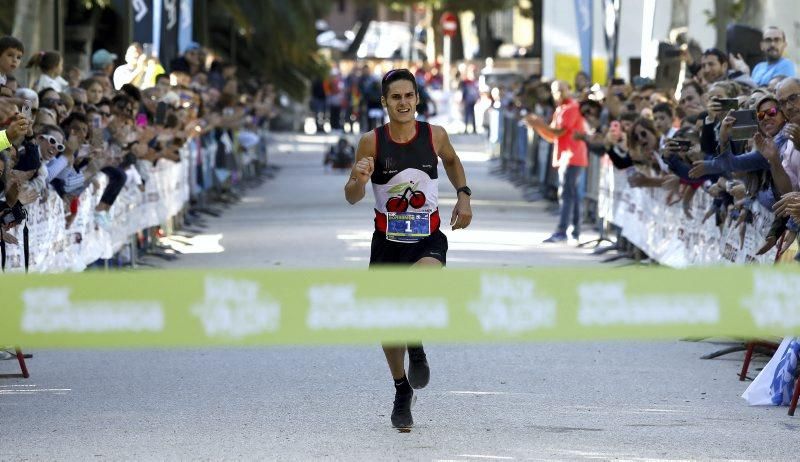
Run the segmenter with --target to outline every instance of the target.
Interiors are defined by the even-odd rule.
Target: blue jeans
[[[573,229],[572,233],[576,236],[580,234],[581,214],[581,206],[582,198],[579,189],[579,183],[584,176],[587,167],[569,166],[559,168],[559,185],[561,205],[560,206],[560,217],[557,232],[565,234],[569,225],[570,217],[572,220]]]

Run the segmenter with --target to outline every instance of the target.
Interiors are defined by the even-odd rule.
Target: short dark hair
[[[23,54],[25,50],[24,48],[24,44],[18,39],[12,36],[3,36],[0,40],[0,54],[9,49],[15,49],[21,51]]]
[[[716,56],[720,64],[724,64],[728,63],[726,54],[717,48],[709,48],[702,53],[702,56]]]
[[[72,112],[63,120],[61,124],[61,128],[66,131],[70,126],[74,122],[85,123],[83,124],[89,125],[89,121],[85,114],[77,112]]]
[[[65,135],[63,130],[59,126],[55,125],[43,124],[37,127],[35,131],[35,135],[41,135],[47,133],[59,133],[63,136]]]
[[[781,28],[777,26],[771,25],[772,26],[768,26],[764,29],[764,33],[765,32],[770,29],[777,30],[780,32],[781,32],[783,41],[786,42],[786,36],[785,31]]]
[[[82,80],[79,84],[79,88],[86,90],[88,90],[91,86],[96,85],[100,85],[102,88],[102,82],[98,79],[94,77],[89,77],[89,78]]]
[[[668,114],[671,117],[673,117],[674,113],[672,106],[668,103],[664,102],[663,103],[659,103],[654,106],[653,105],[652,112],[654,113],[659,112]]]
[[[580,103],[579,105],[582,115],[584,110],[589,108],[597,110],[598,115],[602,112],[603,106],[598,102],[594,100],[585,100]]]
[[[141,91],[137,87],[130,83],[126,83],[120,88],[120,92],[121,92],[127,95],[137,103],[141,102],[142,98]]]
[[[694,127],[690,126],[686,126],[679,129],[674,133],[673,138],[691,138],[695,139],[699,141],[700,135]]]
[[[621,114],[619,118],[620,121],[625,121],[634,122],[640,117],[638,112],[632,111],[626,111]]]
[[[685,84],[684,82],[683,88],[691,87],[694,88],[698,95],[702,96],[704,92],[704,91],[702,87],[699,83],[694,80],[688,80]]]
[[[401,80],[407,80],[412,83],[415,93],[418,94],[418,88],[416,80],[413,74],[407,69],[395,69],[391,70],[385,74],[381,81],[381,91],[384,98],[388,95],[389,87],[394,82]]]

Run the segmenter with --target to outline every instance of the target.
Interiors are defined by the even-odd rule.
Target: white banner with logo
[[[29,271],[34,272],[82,271],[88,265],[101,258],[110,258],[126,244],[137,231],[165,223],[179,212],[189,200],[190,186],[189,182],[192,165],[188,148],[181,149],[181,163],[161,159],[154,167],[151,163],[141,162],[137,167],[144,181],[143,188],[129,179],[109,211],[111,225],[106,231],[95,223],[95,208],[99,202],[107,182],[105,175],[98,173],[96,181],[89,185],[80,196],[80,202],[75,220],[67,229],[66,220],[69,206],[50,188],[48,197],[27,205],[29,237]],[[6,244],[7,253],[6,271],[24,271],[23,226],[19,225],[10,232],[20,242],[16,245]]]
[[[713,216],[703,222],[704,217],[713,204],[711,196],[700,189],[695,193],[690,210],[691,218],[685,213],[682,204],[667,205],[668,192],[661,188],[633,188],[628,185],[626,173],[606,165],[601,175],[598,204],[600,216],[622,229],[622,236],[662,265],[679,268],[695,265],[710,265],[724,263],[771,263],[775,261],[776,248],[759,257],[756,253],[763,244],[773,222],[774,214],[755,201],[749,206],[753,219],[741,224],[729,218],[718,227]]]

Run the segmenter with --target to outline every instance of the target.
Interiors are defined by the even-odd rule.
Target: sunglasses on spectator
[[[775,117],[778,113],[778,107],[774,107],[769,109],[765,111],[758,111],[756,114],[758,120],[761,121],[768,117],[771,118]]]
[[[44,100],[43,99],[42,105],[47,107],[60,106],[58,105],[65,106],[65,105],[61,100],[53,98],[49,98]]]
[[[800,100],[800,93],[795,93],[784,99],[778,101],[780,107],[785,107],[789,105],[796,105],[798,101],[799,98]]]
[[[53,146],[56,148],[57,152],[64,152],[65,148],[65,146],[57,141],[56,138],[50,135],[40,135],[43,139],[47,141]]]

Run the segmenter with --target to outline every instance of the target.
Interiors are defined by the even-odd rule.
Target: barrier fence
[[[81,193],[77,217],[69,227],[65,227],[66,205],[52,189],[47,197],[26,206],[28,214],[30,272],[45,272],[81,271],[97,259],[108,259],[128,245],[133,245],[136,233],[152,227],[178,221],[192,199],[201,204],[208,202],[209,194],[256,174],[257,165],[266,165],[269,132],[262,131],[251,135],[258,137],[259,143],[249,143],[247,148],[241,147],[227,132],[208,134],[190,141],[180,149],[181,162],[161,160],[155,164],[140,161],[136,167],[145,182],[141,191],[136,183],[128,181],[109,211],[111,226],[106,230],[95,223],[94,210],[100,199],[106,183],[105,175],[101,175]],[[7,245],[7,272],[24,271],[23,245]],[[22,243],[22,226],[18,226],[10,232]]]
[[[773,248],[763,255],[755,255],[764,243],[775,215],[756,201],[746,205],[754,218],[741,224],[728,220],[721,226],[717,226],[713,218],[703,222],[703,217],[712,205],[712,198],[701,189],[694,195],[690,209],[692,217],[687,217],[681,204],[667,205],[668,192],[661,188],[635,188],[628,185],[626,172],[615,169],[607,158],[590,154],[584,187],[585,209],[589,216],[601,227],[604,220],[620,229],[620,235],[660,264],[675,268],[682,268],[694,265],[739,264],[751,263],[770,264],[776,260],[777,249]],[[494,124],[490,123],[490,138],[493,153],[499,161],[500,169],[508,174],[511,180],[518,184],[536,189],[553,198],[558,185],[557,171],[550,167],[552,147],[521,122],[520,117],[513,112],[493,110]],[[789,252],[794,255],[796,243]]]

